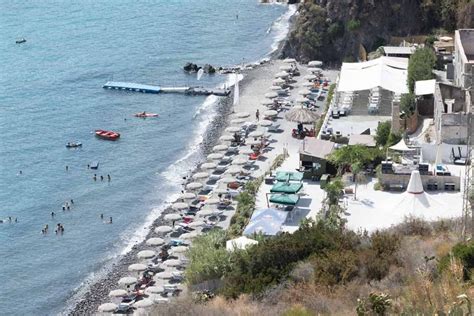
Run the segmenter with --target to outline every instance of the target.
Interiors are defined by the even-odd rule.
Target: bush
[[[470,280],[474,278],[474,243],[472,240],[471,242],[461,243],[456,244],[449,255],[443,257],[440,261],[438,267],[441,272],[445,270],[449,267],[451,262],[451,258],[459,259],[463,267],[463,279],[466,281]]]
[[[377,146],[384,146],[387,144],[390,133],[391,127],[391,121],[386,121],[378,124],[376,131],[375,139]]]
[[[408,70],[408,82],[407,82],[410,93],[414,93],[415,82],[421,80],[427,80],[435,78],[432,71],[436,63],[436,57],[432,49],[428,48],[422,48],[416,50],[414,54],[410,57],[409,61]]]
[[[328,253],[324,256],[316,256],[312,261],[315,271],[315,282],[322,285],[333,286],[339,284],[345,284],[353,279],[358,275],[359,267],[359,260],[357,254],[350,250],[344,251],[336,250]]]
[[[360,20],[354,19],[347,21],[347,29],[350,31],[354,31],[360,28],[361,24]]]
[[[370,237],[370,246],[366,251],[364,259],[367,272],[366,276],[368,280],[381,280],[387,276],[392,265],[398,264],[397,252],[400,247],[400,236],[386,232],[381,232],[377,231]]]
[[[402,112],[409,116],[415,112],[416,106],[416,98],[414,94],[412,93],[407,93],[409,94],[404,94],[401,96],[400,103],[400,108]]]
[[[290,308],[290,309],[283,313],[283,316],[311,316],[314,314],[310,312],[305,308],[301,306],[294,306]]]

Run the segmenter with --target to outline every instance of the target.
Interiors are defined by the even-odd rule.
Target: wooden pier
[[[180,93],[192,95],[206,95],[227,96],[231,93],[229,89],[211,89],[200,87],[165,87],[150,85],[133,83],[125,82],[119,82],[109,81],[104,84],[102,88],[107,89],[120,90],[129,91],[147,93]]]

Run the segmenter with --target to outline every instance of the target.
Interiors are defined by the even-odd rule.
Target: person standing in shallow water
[[[112,217],[110,217],[109,220],[109,224],[110,224],[114,223],[112,221]]]

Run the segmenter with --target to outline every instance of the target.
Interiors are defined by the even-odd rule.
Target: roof
[[[236,249],[244,249],[252,245],[258,244],[258,241],[248,238],[244,236],[237,237],[239,238],[228,240],[226,243],[226,248],[228,251],[232,251]]]
[[[410,55],[414,53],[416,49],[415,47],[411,46],[406,47],[402,46],[383,46],[383,51],[384,49],[385,54],[401,54]]]
[[[376,143],[374,138],[372,135],[360,134],[362,135],[356,134],[352,134],[354,135],[350,135],[349,140],[349,145],[364,145],[368,147],[375,147],[376,145]]]
[[[281,226],[286,220],[288,213],[284,211],[279,210],[269,208],[271,209],[263,209],[254,211],[249,223],[245,229],[243,235],[251,235],[255,233],[261,233],[265,235],[275,235],[281,231]]]
[[[408,58],[386,57],[381,57],[370,61],[358,63],[343,63],[341,69],[340,77],[337,91],[354,91],[369,90],[378,87],[400,94],[408,93],[407,78]]]
[[[434,94],[435,90],[436,80],[434,79],[430,79],[432,80],[426,80],[416,81],[415,84],[415,93],[417,96]]]
[[[400,151],[412,151],[415,149],[410,148],[406,145],[405,140],[402,138],[398,143],[390,147],[389,148],[393,150]]]
[[[315,158],[326,159],[327,156],[332,153],[335,148],[335,143],[326,140],[322,140],[315,138],[310,138],[303,139],[303,144],[300,146],[299,153],[305,155],[315,157]]]

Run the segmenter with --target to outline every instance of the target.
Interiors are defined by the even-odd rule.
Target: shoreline
[[[150,248],[144,242],[155,235],[154,230],[156,227],[170,223],[164,219],[164,215],[175,212],[170,206],[174,201],[166,201],[167,205],[160,214],[147,229],[148,231],[144,239],[131,247],[130,251],[123,255],[121,255],[112,262],[109,271],[106,271],[104,276],[90,284],[88,290],[73,305],[70,309],[64,311],[63,313],[69,315],[79,315],[96,313],[98,306],[106,300],[110,291],[117,287],[118,280],[129,272],[127,269],[130,264],[136,263],[136,256],[138,252]],[[232,95],[219,100],[217,105],[217,114],[206,131],[204,140],[199,146],[199,150],[203,152],[203,159],[200,163],[204,162],[206,155],[211,151],[213,146],[217,143],[224,130],[229,123],[229,117],[234,112],[235,108],[232,102]],[[278,54],[274,54],[269,62],[256,67],[253,69],[241,71],[244,76],[239,83],[242,92],[244,91],[258,75],[259,71],[263,75],[262,69],[267,65],[272,63]],[[196,171],[197,168],[190,172],[188,176]]]
[[[120,255],[107,264],[106,270],[104,275],[88,284],[88,289],[76,300],[72,302],[70,307],[63,310],[60,314],[67,315],[77,315],[92,314],[96,313],[99,305],[105,302],[110,291],[117,287],[117,283],[120,278],[129,273],[128,266],[136,262],[136,256],[138,252],[150,248],[145,243],[146,240],[154,236],[154,229],[159,226],[169,223],[169,221],[164,220],[164,215],[175,212],[170,205],[178,200],[172,201],[166,201],[163,209],[156,219],[147,228],[147,233],[141,241],[132,246],[128,252]],[[236,107],[232,103],[233,92],[230,96],[221,99],[217,101],[216,110],[216,114],[206,130],[205,135],[202,142],[197,150],[203,153],[200,163],[205,162],[205,158],[211,151],[213,146],[216,145],[225,128],[229,125],[229,119]],[[244,69],[240,72],[244,77],[238,82],[242,93],[248,87],[260,76],[266,76],[264,68],[269,65],[273,64],[275,60],[280,58],[283,49],[288,39],[289,32],[292,30],[295,20],[295,14],[292,14],[288,20],[289,26],[285,38],[279,41],[278,48],[274,51],[270,52],[267,56],[259,60],[269,59],[269,61],[258,65],[251,69]],[[186,182],[188,181],[191,174],[196,173],[197,167],[187,174]],[[74,293],[77,295],[79,289]],[[75,299],[73,294],[71,299]]]

